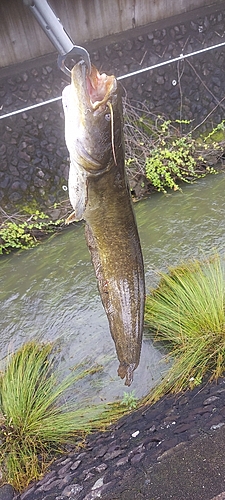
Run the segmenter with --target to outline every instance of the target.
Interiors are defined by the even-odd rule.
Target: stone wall
[[[53,103],[0,120],[0,204],[4,210],[11,210],[28,204],[42,206],[43,209],[69,197],[65,190],[69,168],[68,155],[64,139],[64,121],[61,100]],[[225,46],[220,48],[121,80],[126,97],[135,101],[147,102],[150,110],[157,114],[164,113],[171,119],[191,119],[193,128],[202,123],[202,131],[207,121],[207,125],[219,123],[224,117],[225,95],[225,64]],[[191,20],[175,19],[172,25],[168,26],[163,23],[130,32],[90,44],[89,49],[93,63],[100,69],[118,76],[174,58],[182,52],[186,54],[206,47],[225,42],[225,9],[212,12],[201,12]],[[55,56],[29,62],[25,65],[13,68],[10,75],[6,73],[0,80],[0,99],[1,115],[61,95],[61,91],[67,83],[67,77],[57,69]]]

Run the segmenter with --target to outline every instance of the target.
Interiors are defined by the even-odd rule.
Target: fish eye
[[[109,113],[105,114],[105,117],[106,121],[110,121],[111,119],[111,115],[112,114]]]

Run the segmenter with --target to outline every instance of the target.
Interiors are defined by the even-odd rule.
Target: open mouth
[[[91,105],[94,110],[105,104],[108,100],[111,94],[116,88],[116,81],[113,75],[109,76],[104,73],[100,74],[96,68],[92,66],[90,75],[86,74],[86,82],[87,90]]]

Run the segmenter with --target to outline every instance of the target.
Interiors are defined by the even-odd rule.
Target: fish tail
[[[134,363],[130,364],[120,363],[118,370],[118,377],[119,375],[121,379],[124,379],[125,377],[125,384],[126,386],[130,386],[132,384],[133,380],[133,373],[136,367],[136,364]]]

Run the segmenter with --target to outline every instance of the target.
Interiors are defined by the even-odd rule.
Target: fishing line
[[[221,47],[225,45],[225,42],[222,43],[194,51],[190,53],[186,54],[181,53],[180,55],[174,58],[143,68],[117,77],[118,81],[155,69],[178,61],[183,60],[196,55],[204,53],[208,51],[216,49]],[[10,112],[6,114],[0,116],[0,120],[6,118],[13,116],[20,113],[24,112],[58,101],[62,99],[62,95],[58,97],[49,99],[49,100],[34,104],[24,108]]]
[[[108,101],[107,104],[109,108],[110,112],[111,120],[111,141],[113,156],[116,167],[117,165],[117,161],[115,153],[114,138],[114,122],[113,111],[113,107],[110,101]]]

